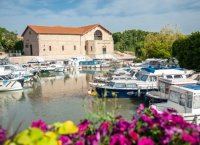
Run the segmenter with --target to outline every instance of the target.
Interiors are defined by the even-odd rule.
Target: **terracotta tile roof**
[[[51,27],[53,26],[44,26],[28,25],[27,27],[23,33],[22,35],[22,37],[28,28],[29,28],[33,30],[35,32],[39,34],[65,34],[78,35],[82,35],[88,32],[94,28],[98,26],[99,26],[111,34],[111,32],[110,32],[101,26],[102,25],[96,24],[92,24],[94,25],[90,25],[81,27],[69,27],[55,26]]]

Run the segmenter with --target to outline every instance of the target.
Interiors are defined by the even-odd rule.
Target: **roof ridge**
[[[111,34],[111,32],[110,32],[99,24],[90,24],[92,25],[88,25],[80,27],[72,27],[56,26],[49,26],[33,25],[28,25],[25,30],[22,34],[22,37],[28,28],[29,28],[35,32],[35,33],[40,34],[61,34],[78,35],[83,35],[87,33],[91,30],[98,26],[99,26]]]

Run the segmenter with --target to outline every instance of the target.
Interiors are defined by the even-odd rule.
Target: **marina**
[[[1,9],[0,34],[0,145],[200,145],[200,41],[199,20],[200,4],[199,0],[187,1],[146,1],[127,0],[121,1],[117,0],[107,1],[95,0],[97,1],[85,0],[80,1],[72,0],[49,1],[41,0],[0,0]]]
[[[89,80],[91,82],[94,76],[95,75],[88,73],[76,71],[70,72],[57,72],[43,73],[38,81],[32,83],[32,85],[27,87],[25,86],[22,90],[5,92],[0,92],[0,124],[6,127],[11,125],[10,131],[13,132],[18,126],[22,122],[21,130],[29,125],[33,120],[42,119],[51,123],[58,121],[64,121],[68,119],[78,123],[82,119],[86,118],[88,116],[88,112],[93,112],[94,114],[98,107],[95,104],[97,98],[87,94]],[[133,100],[127,98],[123,99],[117,98],[119,99],[106,99],[106,110],[111,112],[116,109],[116,114],[123,114],[123,116],[130,119],[138,105],[140,104],[141,100],[137,99]],[[95,70],[92,71],[95,72]]]

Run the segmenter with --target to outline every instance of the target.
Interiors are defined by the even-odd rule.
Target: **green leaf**
[[[44,136],[44,134],[40,129],[36,128],[31,128],[30,131],[29,130],[31,140],[34,141],[38,140]]]

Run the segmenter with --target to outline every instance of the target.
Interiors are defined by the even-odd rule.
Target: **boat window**
[[[140,79],[140,73],[138,71],[135,75],[136,78],[139,79]]]
[[[125,84],[123,83],[116,83],[115,86],[117,88],[125,88]]]
[[[188,99],[186,103],[187,103],[187,107],[190,108],[192,108],[192,95],[187,95],[187,99]],[[199,104],[199,102],[200,100],[196,102],[198,102],[197,104]],[[198,109],[200,106],[200,104],[199,106]],[[197,101],[193,101],[195,102]]]
[[[113,82],[109,82],[108,85],[108,86],[112,86],[110,87],[114,86],[114,83]]]
[[[174,75],[174,78],[183,78],[183,76],[181,75]]]
[[[170,99],[171,101],[179,104],[180,96],[181,94],[180,93],[175,91],[171,91],[170,94]]]
[[[153,82],[157,81],[157,77],[155,76],[150,76],[150,81]]]
[[[167,75],[166,78],[171,79],[172,79],[172,76],[171,75]]]
[[[199,109],[200,107],[200,95],[196,95],[195,97],[194,95],[193,106],[192,108],[197,109]]]
[[[133,80],[132,79],[131,77],[129,77],[125,79],[129,80]]]
[[[106,80],[113,80],[113,78],[111,77]]]
[[[126,87],[129,88],[136,88],[136,84],[126,84]]]
[[[146,81],[148,77],[147,75],[143,75],[141,78],[142,81]]]
[[[159,87],[160,91],[160,92],[165,93],[165,83],[160,83]]]
[[[184,94],[180,95],[180,99],[179,104],[182,106],[186,106],[186,96],[187,95]]]
[[[13,69],[9,66],[5,66],[4,69],[6,70],[8,70]]]

